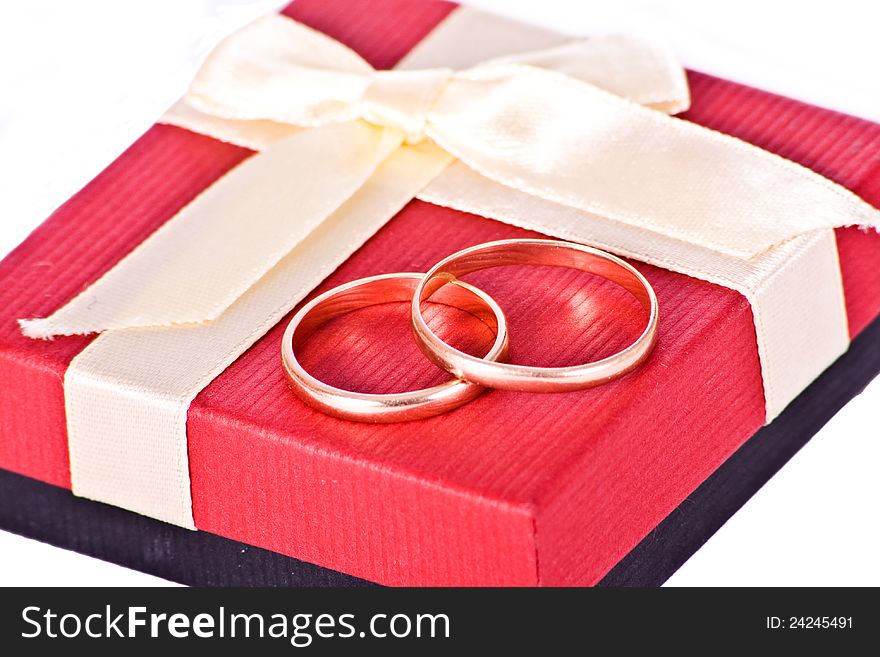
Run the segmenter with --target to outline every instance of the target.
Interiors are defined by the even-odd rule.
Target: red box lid
[[[189,453],[195,523],[201,529],[385,584],[556,585],[595,583],[763,424],[763,394],[752,315],[747,300],[735,291],[636,262],[655,288],[663,311],[659,344],[643,368],[609,385],[574,393],[543,395],[493,391],[447,415],[411,423],[373,426],[333,419],[304,406],[287,387],[278,358],[283,321],[197,396],[188,414]],[[64,369],[92,338],[75,336],[35,342],[20,335],[16,319],[48,315],[85,288],[219,176],[250,155],[250,151],[176,128],[155,125],[96,179],[58,210],[0,265],[0,467],[63,487],[70,487],[63,395]],[[690,73],[694,107],[683,117],[738,137],[811,167],[876,204],[880,203],[880,126],[697,73]],[[499,300],[511,321],[513,361],[537,364],[570,364],[610,353],[632,339],[639,328],[638,312],[621,290],[578,272],[537,267],[487,273],[473,279]],[[391,305],[367,310],[328,326],[307,350],[306,362],[326,380],[371,391],[401,390],[443,380],[410,340],[404,308]],[[392,271],[421,271],[456,249],[489,240],[535,234],[489,220],[414,200],[320,286],[320,290],[363,276]],[[426,0],[299,0],[284,12],[348,44],[378,68],[391,67],[455,7],[451,3]],[[880,311],[880,235],[842,228],[837,233],[851,334],[859,333]],[[453,339],[460,335],[461,321],[448,318],[446,328]]]

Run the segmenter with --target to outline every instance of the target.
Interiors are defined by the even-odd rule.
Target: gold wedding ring
[[[656,343],[659,312],[656,295],[647,280],[633,267],[619,258],[593,247],[561,241],[541,239],[509,239],[482,244],[465,249],[446,257],[429,270],[419,284],[413,297],[411,315],[416,341],[428,358],[457,377],[492,388],[528,392],[558,392],[582,389],[606,383],[638,367],[648,356]],[[538,367],[480,360],[452,347],[439,338],[427,325],[421,311],[422,304],[449,284],[458,282],[458,277],[477,271],[505,265],[550,265],[582,270],[607,279],[623,287],[639,301],[647,315],[647,324],[641,335],[628,347],[606,358],[585,364],[565,367]]]
[[[304,369],[296,357],[296,352],[315,330],[332,319],[364,307],[393,302],[410,302],[423,273],[394,273],[365,278],[344,284],[319,295],[301,308],[290,321],[282,340],[282,362],[292,388],[300,398],[312,406],[330,415],[345,419],[367,422],[400,422],[434,416],[456,408],[472,400],[483,391],[484,387],[457,378],[436,386],[416,391],[388,394],[359,393],[338,388],[318,380]],[[506,318],[495,301],[484,292],[464,282],[457,282],[444,288],[446,293],[437,296],[433,301],[463,310],[479,319],[495,332],[495,341],[484,358],[493,360],[506,357],[509,342]]]

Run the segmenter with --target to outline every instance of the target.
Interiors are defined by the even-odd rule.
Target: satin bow
[[[228,37],[208,58],[183,101],[165,118],[173,123],[263,151],[217,182],[75,301],[48,319],[24,322],[25,332],[36,337],[131,327],[197,323],[215,319],[370,181],[381,186],[395,184],[375,175],[391,155],[410,149],[424,156],[423,186],[455,158],[486,178],[518,192],[594,214],[725,255],[749,260],[803,233],[844,225],[880,226],[879,212],[845,189],[803,167],[738,140],[666,115],[687,108],[688,94],[683,70],[664,49],[625,37],[593,38],[515,57],[493,60],[463,71],[445,69],[377,71],[343,44],[290,19],[271,15]]]

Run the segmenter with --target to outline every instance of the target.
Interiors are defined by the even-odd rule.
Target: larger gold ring
[[[606,383],[638,367],[648,356],[656,343],[659,312],[657,299],[653,289],[643,275],[623,260],[595,248],[563,241],[534,239],[513,239],[487,243],[468,248],[446,257],[429,270],[417,287],[412,301],[411,316],[416,339],[421,349],[431,360],[457,377],[496,389],[536,392],[557,392],[581,389]],[[564,367],[535,367],[488,361],[473,357],[445,343],[426,324],[421,309],[423,303],[451,283],[461,284],[456,278],[477,271],[498,266],[527,265],[553,265],[583,270],[610,280],[626,289],[640,302],[647,315],[647,325],[637,340],[621,351],[601,360],[580,365]]]

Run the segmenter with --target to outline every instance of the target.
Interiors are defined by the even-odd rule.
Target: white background
[[[0,258],[13,248],[56,207],[106,166],[181,94],[200,59],[221,35],[280,3],[272,0],[92,1],[0,2]],[[880,4],[872,0],[701,2],[697,0],[472,0],[474,5],[576,34],[627,30],[666,39],[687,66],[880,122],[880,38]],[[880,585],[880,477],[876,476],[880,459],[880,380],[842,411],[669,581],[669,585]],[[159,584],[161,580],[0,531],[0,585],[94,584],[113,585]]]

